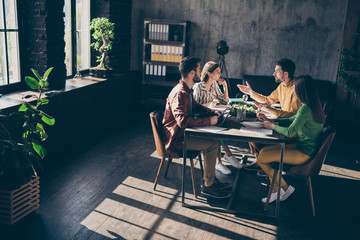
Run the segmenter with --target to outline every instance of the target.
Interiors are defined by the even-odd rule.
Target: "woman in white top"
[[[224,79],[220,78],[221,74],[220,65],[212,61],[208,61],[204,66],[201,75],[201,82],[197,83],[193,86],[193,95],[196,101],[204,106],[209,107],[215,107],[218,103],[223,104],[227,104],[228,100],[229,100],[227,83]],[[232,153],[227,145],[221,140],[221,144],[225,152],[224,158],[235,168],[241,168],[242,166]],[[226,166],[221,163],[221,153],[219,152],[216,165],[216,169],[227,175],[232,173]],[[218,84],[223,85],[224,92],[222,92]]]

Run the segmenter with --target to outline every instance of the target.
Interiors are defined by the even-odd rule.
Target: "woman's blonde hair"
[[[209,77],[207,73],[211,73],[216,70],[219,66],[219,64],[213,61],[208,61],[210,62],[207,62],[204,66],[202,70],[200,80],[201,78],[201,82],[205,82],[204,83],[208,81]]]

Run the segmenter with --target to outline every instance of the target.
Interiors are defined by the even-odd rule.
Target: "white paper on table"
[[[223,105],[219,105],[214,107],[208,107],[211,109],[217,111],[225,111],[227,107],[228,107],[230,106]]]
[[[213,132],[213,133],[222,131],[228,129],[226,128],[214,126],[200,126],[198,127],[194,127],[192,128],[208,132]]]
[[[245,122],[240,122],[241,124],[247,128],[264,128],[263,124],[261,122],[257,122],[243,121]]]
[[[268,135],[272,135],[273,134],[273,130],[272,129],[258,128],[249,128],[241,127],[240,130],[242,132],[252,133],[256,133]]]

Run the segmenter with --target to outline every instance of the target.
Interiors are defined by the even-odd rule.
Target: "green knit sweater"
[[[310,108],[304,103],[299,109],[296,115],[290,118],[283,118],[275,119],[274,122],[278,122],[280,126],[275,126],[275,131],[288,137],[294,137],[297,133],[296,145],[297,149],[307,155],[311,157],[319,146],[322,140],[322,132],[324,125],[315,121],[312,116],[312,112]]]

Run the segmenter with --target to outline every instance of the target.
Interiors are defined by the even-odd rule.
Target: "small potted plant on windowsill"
[[[37,97],[35,105],[29,102],[22,103],[17,112],[13,112],[7,115],[0,115],[0,208],[5,211],[0,211],[0,223],[12,224],[34,211],[39,207],[39,178],[37,173],[41,166],[41,161],[46,155],[46,151],[42,144],[48,137],[45,131],[44,124],[51,126],[55,124],[55,119],[39,109],[40,106],[48,104],[49,100],[46,98],[59,93],[59,91],[45,92],[49,87],[48,77],[53,68],[49,68],[41,77],[36,70],[31,69],[37,79],[30,77],[24,78],[27,84],[31,89],[39,91],[38,93],[25,96],[25,98]]]
[[[113,44],[112,40],[114,39],[114,25],[116,24],[110,22],[107,18],[103,17],[93,18],[90,24],[90,30],[93,30],[92,36],[95,41],[91,45],[95,50],[100,52],[101,56],[97,56],[97,61],[99,65],[90,69],[90,75],[104,78],[110,76],[112,70],[109,66],[108,53],[112,48],[112,44]]]

